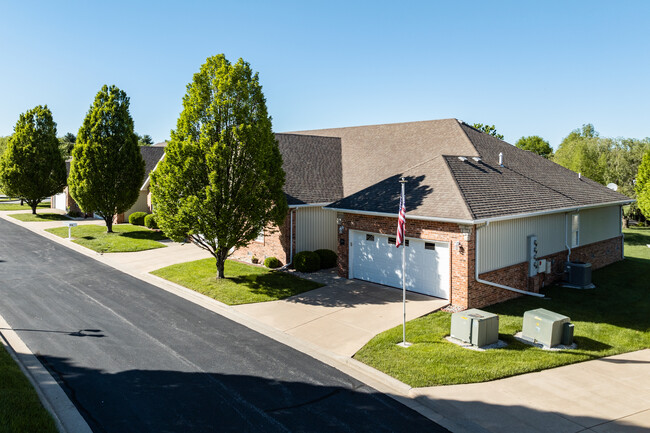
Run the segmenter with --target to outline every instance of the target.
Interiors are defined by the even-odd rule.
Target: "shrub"
[[[79,211],[74,210],[70,210],[67,215],[73,218],[77,218],[82,216],[82,213]]]
[[[264,261],[264,265],[265,267],[274,269],[279,267],[282,265],[280,261],[280,260],[275,257],[267,257]]]
[[[144,218],[144,225],[149,228],[152,229],[158,229],[158,227],[155,218],[153,214],[147,214]]]
[[[129,223],[133,225],[144,226],[144,219],[147,214],[146,212],[135,212],[130,215],[129,215],[128,219]]]
[[[311,251],[302,251],[304,252],[297,253],[294,257],[294,267],[297,271],[302,272],[313,272],[319,270],[321,266],[319,254]]]
[[[319,249],[314,252],[319,255],[321,269],[328,269],[337,266],[337,259],[338,259],[337,255],[334,251],[327,249]]]

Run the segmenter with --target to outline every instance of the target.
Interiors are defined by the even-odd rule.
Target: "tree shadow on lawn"
[[[635,228],[625,233],[625,242],[626,246],[644,246],[648,244],[648,235],[650,232],[650,227],[645,228]],[[638,233],[633,232],[638,230]]]
[[[137,230],[139,231],[134,231],[118,233],[118,235],[124,237],[132,239],[143,240],[148,240],[159,241],[167,239],[162,232],[159,232],[147,230]]]
[[[570,317],[572,321],[611,325],[647,333],[650,328],[650,317],[647,313],[650,309],[650,285],[646,276],[647,271],[650,267],[650,260],[637,258],[627,258],[622,261],[593,272],[593,280],[597,288],[583,290],[566,288],[555,285],[545,288],[546,299],[528,297],[518,298],[485,308],[485,310],[497,314],[523,317],[525,311],[542,308]]]
[[[324,285],[313,281],[304,280],[281,272],[271,272],[266,274],[249,275],[234,277],[228,277],[226,278],[234,283],[248,288],[252,293],[277,298],[284,298],[318,288]]]

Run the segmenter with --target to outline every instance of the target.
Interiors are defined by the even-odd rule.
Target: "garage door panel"
[[[402,250],[395,247],[394,243],[388,243],[389,236],[353,231],[351,235],[351,268],[353,277],[364,280],[395,287],[402,288]],[[449,299],[449,247],[448,243],[409,239],[409,246],[405,247],[406,261],[406,282],[406,290]]]

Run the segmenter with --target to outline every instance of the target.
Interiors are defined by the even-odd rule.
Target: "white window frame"
[[[580,217],[579,213],[572,213],[571,216],[571,246],[572,248],[576,247],[580,245]]]
[[[264,243],[264,229],[262,229],[255,240],[254,240],[255,242]]]

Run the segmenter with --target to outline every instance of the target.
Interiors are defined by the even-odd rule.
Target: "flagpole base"
[[[398,345],[396,346],[404,347],[402,348],[407,348],[413,345],[412,344],[412,343],[404,341],[396,344]]]

